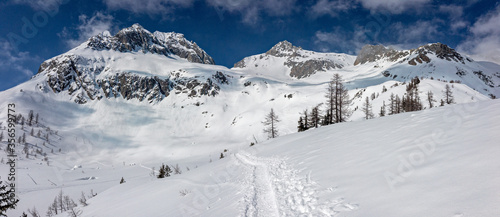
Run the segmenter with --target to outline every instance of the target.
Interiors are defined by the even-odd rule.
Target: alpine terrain
[[[309,51],[283,40],[264,53],[246,57],[229,68],[220,65],[197,44],[179,33],[150,32],[137,23],[112,35],[108,31],[96,35],[67,52],[44,61],[31,80],[0,93],[0,125],[1,171],[11,171],[9,149],[15,146],[15,191],[19,200],[16,209],[7,210],[7,216],[20,216],[24,213],[38,213],[42,216],[139,216],[471,216],[500,216],[500,191],[500,145],[500,102],[494,99],[500,96],[500,65],[475,60],[442,43],[430,43],[408,50],[399,50],[382,45],[366,45],[355,55]],[[329,108],[331,102],[344,102],[342,118],[336,118]],[[9,128],[15,128],[15,142],[11,146]],[[329,90],[343,94],[341,98],[330,98]],[[9,119],[11,104],[15,104],[15,118]],[[272,131],[264,123],[272,115]],[[2,173],[1,180],[9,183],[8,177]]]

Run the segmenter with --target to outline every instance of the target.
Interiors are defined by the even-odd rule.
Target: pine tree
[[[367,98],[366,96],[365,101],[363,104],[362,111],[363,111],[365,115],[365,119],[372,119],[374,116],[372,109],[372,106],[370,102],[368,96]]]
[[[273,109],[271,109],[270,113],[267,114],[264,122],[262,122],[265,126],[264,130],[263,131],[268,134],[268,138],[275,138],[280,135],[279,134],[276,124],[280,122],[279,118],[275,113]]]
[[[37,124],[38,126],[39,120],[38,122],[39,118],[38,112],[35,117],[35,124]]]
[[[446,83],[444,94],[444,100],[446,104],[450,104],[455,103],[454,100],[453,94],[451,89],[449,85],[447,84]]]
[[[38,138],[40,138],[41,134],[41,130],[38,130],[37,135]]]
[[[3,130],[0,134],[0,143],[3,139],[4,134],[3,136]]]
[[[159,170],[158,178],[162,178],[169,177],[172,171],[170,167],[168,165],[162,164],[162,165]]]
[[[8,190],[7,189],[8,185],[4,185],[3,186],[2,181],[0,181],[0,216],[7,216],[6,214],[7,210],[11,209],[15,209],[19,200],[11,197],[11,193],[12,189]]]
[[[34,136],[34,129],[32,127],[30,134],[32,136]]]

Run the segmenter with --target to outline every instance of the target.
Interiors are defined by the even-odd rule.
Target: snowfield
[[[66,180],[62,189],[66,192],[90,188],[99,190],[99,194],[90,200],[87,207],[79,207],[83,212],[83,216],[496,216],[500,215],[500,184],[499,137],[500,127],[500,100],[490,100],[481,102],[447,106],[364,121],[342,123],[285,136],[259,143],[252,147],[242,147],[228,151],[223,159],[217,159],[179,175],[158,179],[148,176],[149,170],[140,163],[108,166],[88,162],[64,173],[67,177],[76,177],[72,180]],[[45,166],[36,168],[31,161],[20,161],[30,169],[18,171],[20,178],[29,171],[40,183],[44,183],[44,179],[53,177]],[[52,198],[62,186],[45,187],[35,196]],[[21,188],[21,197],[36,200],[32,190]],[[91,180],[75,179],[77,177],[99,177]],[[127,182],[119,185],[119,177],[124,177]],[[24,202],[23,207],[32,207]]]
[[[304,216],[496,216],[500,215],[500,179],[499,142],[500,100],[449,106],[428,110],[385,117],[372,120],[339,124],[285,136],[232,152],[227,157],[183,174],[146,183],[117,185],[90,201],[91,205],[83,209],[85,216]],[[190,192],[185,197],[178,194],[183,188]]]

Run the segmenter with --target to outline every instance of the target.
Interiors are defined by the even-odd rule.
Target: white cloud
[[[169,16],[177,8],[182,7],[180,8],[190,7],[195,0],[139,0],[141,1],[133,0],[103,0],[109,9],[116,10],[126,10],[134,13],[141,14],[146,14],[155,15],[160,14],[163,16]]]
[[[458,18],[462,17],[464,8],[462,7],[464,6],[454,5],[441,5],[440,4],[439,9],[440,12],[448,14],[451,18]]]
[[[96,12],[91,18],[86,15],[79,15],[79,25],[75,27],[68,28],[64,28],[62,32],[58,34],[65,42],[69,48],[73,48],[79,45],[87,40],[91,37],[99,34],[105,31],[116,32],[117,28],[115,24],[113,16],[104,14],[100,12]],[[69,32],[74,32],[78,35],[73,35]]]
[[[346,53],[354,55],[366,44],[367,44],[366,40],[365,33],[360,30],[352,32],[348,32],[344,30],[339,27],[336,27],[330,32],[317,31],[313,39],[315,45],[317,49],[323,52],[335,52]]]
[[[429,21],[416,21],[418,22],[403,25],[402,23],[397,23],[391,26],[390,32],[397,35],[397,42],[401,44],[409,44],[413,46],[418,46],[423,44],[421,43],[433,42],[442,33],[438,29],[439,24],[438,23],[443,21],[437,19]]]
[[[67,0],[11,0],[11,3],[16,4],[22,4],[27,5],[34,9],[35,10],[50,10],[60,6],[62,4],[66,3]]]
[[[10,71],[10,73],[21,73],[21,76],[14,76],[17,77],[23,77],[23,79],[29,78],[34,75],[33,71],[25,67],[26,63],[39,62],[40,58],[36,56],[31,56],[30,52],[20,52],[16,53],[9,42],[5,40],[0,40],[0,50],[3,52],[0,52],[0,66],[3,70],[1,71]]]
[[[432,1],[430,0],[358,0],[364,8],[368,9],[373,13],[378,12],[382,12],[386,11],[395,14],[400,14],[408,10],[413,10],[413,14],[417,10],[422,8]]]
[[[472,35],[462,42],[457,48],[457,50],[467,53],[477,60],[493,61],[500,64],[500,5],[485,15],[479,17],[473,25],[469,30]]]
[[[214,7],[218,12],[221,19],[223,19],[223,12],[236,13],[240,13],[242,17],[242,21],[247,24],[254,25],[258,23],[261,19],[261,16],[264,14],[271,16],[283,16],[290,15],[296,8],[296,0],[206,0],[208,4]]]
[[[310,9],[308,13],[313,17],[317,17],[325,15],[329,15],[333,17],[334,17],[338,16],[340,12],[345,12],[357,6],[356,5],[356,4],[352,2],[343,0],[332,0],[334,1],[326,0],[318,0]]]

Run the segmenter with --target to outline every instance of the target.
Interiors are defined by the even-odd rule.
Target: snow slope
[[[500,153],[499,139],[500,101],[495,100],[436,108],[418,112],[396,115],[372,120],[339,124],[289,135],[230,152],[227,157],[183,174],[139,184],[131,183],[116,186],[91,199],[88,207],[83,208],[83,216],[303,216],[499,216],[500,210],[497,205],[500,201],[500,173],[500,162],[497,157]],[[191,192],[183,197],[179,193],[182,189]]]

